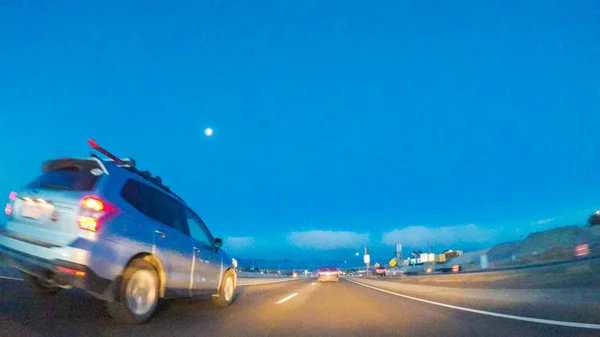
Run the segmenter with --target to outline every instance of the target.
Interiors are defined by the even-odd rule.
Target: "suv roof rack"
[[[154,184],[175,197],[181,201],[184,202],[182,198],[175,193],[168,187],[162,183],[162,179],[158,176],[152,176],[149,171],[141,171],[137,169],[135,164],[135,160],[130,158],[126,158],[122,159],[117,157],[100,146],[92,139],[89,137],[88,142],[93,149],[105,155],[116,164]],[[92,152],[91,156],[98,158],[96,154]]]

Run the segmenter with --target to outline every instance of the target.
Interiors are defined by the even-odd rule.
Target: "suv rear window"
[[[87,171],[81,171],[76,167],[65,167],[55,171],[45,172],[40,176],[28,185],[28,188],[61,190],[78,191],[88,191],[92,190],[98,181],[99,177]]]
[[[102,172],[97,161],[87,159],[83,159],[63,158],[65,159],[50,160],[43,163],[42,171],[42,175],[29,184],[27,188],[44,189],[64,190],[75,191],[89,191],[93,189],[102,174],[94,174],[91,172],[97,171]]]

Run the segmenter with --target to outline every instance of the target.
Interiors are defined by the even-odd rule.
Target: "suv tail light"
[[[11,217],[12,213],[14,200],[16,199],[17,195],[17,193],[13,191],[9,194],[9,201],[6,205],[4,210],[6,215],[9,217]]]
[[[91,231],[96,232],[100,229],[101,222],[106,220],[109,217],[117,213],[118,209],[98,198],[94,197],[87,197],[82,199],[80,203],[81,206],[78,218],[78,224],[80,228]]]

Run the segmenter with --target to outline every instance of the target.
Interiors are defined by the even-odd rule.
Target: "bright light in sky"
[[[205,135],[210,137],[210,135],[211,137],[213,133],[213,129],[211,128],[206,128],[204,131]]]

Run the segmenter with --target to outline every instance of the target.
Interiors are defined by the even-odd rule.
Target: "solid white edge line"
[[[535,318],[505,314],[474,309],[436,302],[402,294],[382,289],[352,280],[348,279],[351,282],[359,285],[365,287],[393,295],[430,304],[468,312],[491,316],[522,321],[553,325],[590,329],[600,329],[600,324],[570,322]]]
[[[275,303],[277,304],[281,304],[298,295],[298,293],[294,293],[282,299]]]
[[[0,279],[6,279],[10,280],[23,281],[23,279],[19,278],[5,276],[1,276],[0,274]]]

